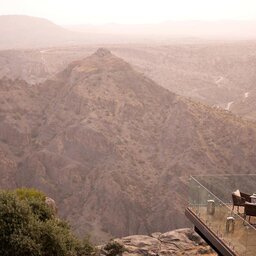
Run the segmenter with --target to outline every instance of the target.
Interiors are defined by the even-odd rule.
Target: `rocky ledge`
[[[202,255],[213,256],[217,255],[205,241],[196,233],[191,229],[186,228],[172,231],[164,233],[154,233],[150,236],[140,235],[136,235],[120,238],[113,240],[119,244],[123,245],[124,249],[123,256],[137,256],[141,255],[148,256],[156,256],[179,255],[187,255],[191,256],[196,255]],[[100,255],[109,255],[102,246]]]

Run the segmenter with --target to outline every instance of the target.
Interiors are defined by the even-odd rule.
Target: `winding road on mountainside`
[[[43,63],[46,72],[48,72],[48,67],[46,59],[44,55],[46,53],[50,51],[50,49],[46,49],[44,50],[40,50],[42,65]]]
[[[221,84],[220,84],[224,78],[225,77],[221,76],[214,82],[216,83],[218,87],[221,87]]]

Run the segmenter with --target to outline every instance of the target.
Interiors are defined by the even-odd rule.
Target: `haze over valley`
[[[239,20],[165,21],[143,24],[85,24],[57,25],[48,19],[22,15],[1,15],[0,23],[0,189],[11,189],[19,187],[33,187],[41,190],[56,201],[60,216],[69,221],[74,232],[80,236],[89,234],[96,243],[104,242],[111,238],[138,234],[149,235],[154,232],[163,232],[191,226],[185,218],[184,212],[188,198],[188,180],[191,175],[214,174],[255,173],[256,165],[256,33],[254,20]]]
[[[102,45],[133,65],[135,69],[147,76],[163,87],[180,95],[194,99],[210,106],[229,110],[235,114],[251,119],[255,119],[255,104],[247,104],[247,102],[253,102],[253,98],[255,87],[255,73],[254,67],[256,60],[256,41],[219,41],[215,42],[202,40],[191,41],[187,39],[166,44],[138,44],[126,45],[128,44]],[[0,52],[0,63],[3,67],[0,71],[0,77],[7,77],[13,79],[21,79],[33,84],[44,81],[62,70],[71,62],[88,56],[102,46],[98,44],[97,45],[75,46],[67,46],[35,49],[13,50],[4,50]],[[243,104],[242,108],[235,106]]]

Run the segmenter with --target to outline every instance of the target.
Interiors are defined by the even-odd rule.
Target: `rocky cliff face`
[[[74,229],[80,234],[87,232],[100,241],[115,236],[122,236],[134,234],[149,234],[155,231],[164,232],[168,230],[186,226],[184,211],[187,201],[187,181],[190,174],[216,174],[238,172],[255,172],[256,134],[255,124],[244,121],[226,112],[199,104],[178,96],[159,86],[142,74],[137,72],[127,63],[111,54],[108,50],[100,49],[88,58],[71,63],[64,71],[42,84],[31,86],[22,81],[2,80],[0,88],[1,117],[0,130],[0,148],[13,165],[9,172],[4,172],[2,178],[7,180],[10,186],[33,186],[46,192],[50,197],[55,198],[62,216],[70,220]]]
[[[124,246],[124,251],[123,256],[156,256],[179,255],[202,255],[213,256],[217,255],[203,239],[196,233],[190,229],[181,229],[163,233],[154,233],[150,236],[142,235],[136,235],[125,237],[119,239],[115,239],[116,242]],[[100,255],[106,255],[104,248],[104,246],[100,246]]]

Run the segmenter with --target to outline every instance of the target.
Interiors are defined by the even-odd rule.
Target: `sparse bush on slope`
[[[45,196],[44,194],[33,189],[23,189],[25,188],[12,191],[0,191],[0,255],[5,256],[72,256],[77,256],[92,255],[94,251],[93,246],[87,241],[81,241],[73,235],[68,224],[60,219],[56,218],[52,210],[45,203]]]
[[[124,246],[116,241],[111,241],[105,245],[103,249],[105,255],[108,256],[121,256],[125,250]]]

